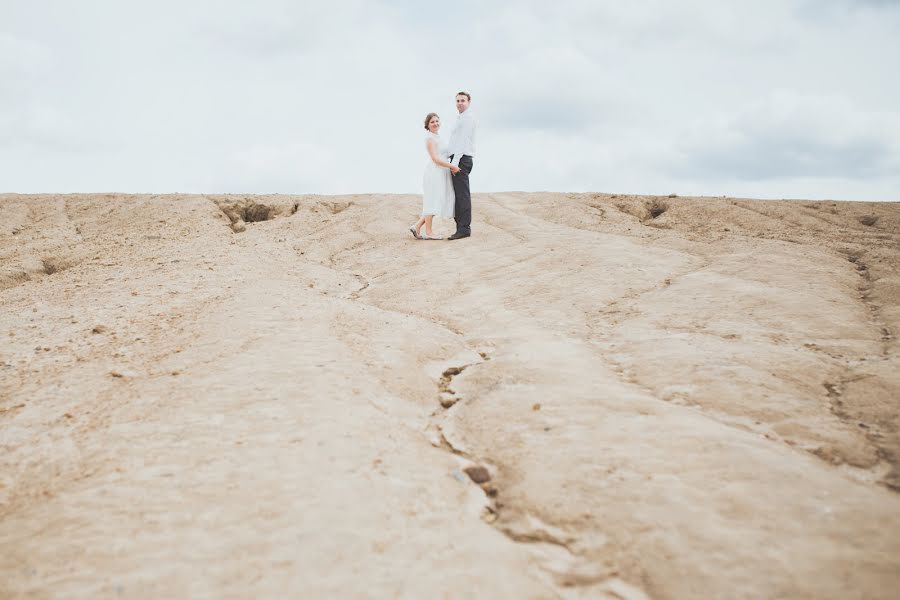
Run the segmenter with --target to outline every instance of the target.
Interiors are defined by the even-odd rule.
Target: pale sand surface
[[[474,238],[455,242],[416,242],[404,229],[416,219],[416,196],[0,196],[0,598],[344,597],[349,598],[898,598],[900,570],[900,204],[506,193],[474,195]],[[486,467],[492,479],[479,487],[462,471],[473,464]],[[660,201],[669,208],[654,219],[647,210]]]

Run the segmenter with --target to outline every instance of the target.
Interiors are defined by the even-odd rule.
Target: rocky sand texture
[[[562,194],[475,194],[473,238],[454,242],[419,242],[407,234],[421,201],[415,196],[0,195],[0,598],[346,597],[351,598],[897,598],[900,583],[900,204]]]

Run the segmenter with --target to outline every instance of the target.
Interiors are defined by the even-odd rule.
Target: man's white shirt
[[[468,109],[459,115],[453,127],[448,145],[448,153],[453,155],[451,165],[458,166],[463,155],[468,155],[474,157],[475,151],[475,123],[474,116],[471,109]]]

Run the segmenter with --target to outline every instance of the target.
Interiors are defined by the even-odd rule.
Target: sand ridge
[[[416,196],[0,195],[0,435],[0,596],[279,596],[289,592],[350,597],[701,598],[889,598],[900,585],[900,381],[896,334],[900,329],[900,204],[628,196],[609,194],[475,194],[473,238],[456,242],[416,243],[404,230],[416,215]]]

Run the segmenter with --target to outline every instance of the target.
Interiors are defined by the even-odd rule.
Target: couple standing
[[[417,240],[441,240],[442,236],[435,236],[432,228],[434,215],[446,218],[455,217],[456,231],[446,239],[453,240],[469,237],[471,233],[471,200],[469,176],[473,167],[475,132],[475,120],[470,108],[471,95],[466,92],[459,92],[455,99],[459,115],[450,135],[449,142],[444,143],[438,134],[441,124],[437,113],[428,113],[424,122],[426,131],[425,144],[428,158],[423,179],[423,196],[422,217],[408,229]],[[420,233],[424,224],[425,234]]]

